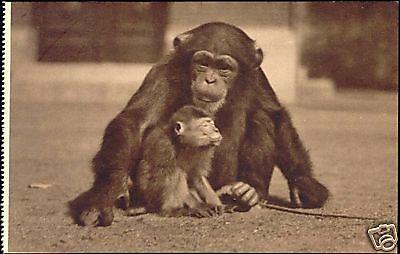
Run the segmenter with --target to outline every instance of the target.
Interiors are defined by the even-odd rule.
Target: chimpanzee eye
[[[229,75],[232,71],[228,69],[219,69],[219,73],[223,76],[229,76]]]
[[[207,121],[206,119],[202,125],[202,126],[206,128],[210,128],[214,126],[215,126],[214,123],[215,122],[211,119],[207,119]]]
[[[220,74],[224,76],[228,76],[229,75],[237,69],[237,62],[231,57],[227,55],[221,55],[223,56],[219,56],[216,61],[216,66]]]
[[[214,124],[213,120],[211,119],[207,119],[206,118],[205,123],[210,124]]]
[[[204,62],[202,63],[198,63],[196,64],[196,68],[201,71],[205,71],[208,67],[208,63]]]
[[[225,68],[219,68],[218,71],[220,74],[220,75],[225,77],[229,76],[232,72],[232,70],[227,67],[223,67]]]
[[[219,70],[224,71],[231,71],[232,69],[232,68],[229,64],[225,63],[219,63],[217,67],[218,67]]]
[[[206,68],[208,68],[213,56],[212,55],[210,52],[206,51],[202,50],[204,51],[199,51],[194,54],[192,60],[195,67],[199,70],[206,70]]]
[[[216,66],[218,70],[221,75],[226,76],[230,74],[233,70],[234,68],[228,62],[223,60],[219,60],[218,62],[217,60]]]

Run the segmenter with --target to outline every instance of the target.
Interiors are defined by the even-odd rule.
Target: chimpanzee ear
[[[256,65],[258,68],[261,64],[263,60],[263,52],[261,48],[255,44],[255,53]]]
[[[174,129],[176,135],[179,136],[183,134],[185,127],[184,123],[179,121],[177,122],[176,123]]]
[[[181,34],[176,37],[175,38],[173,42],[173,45],[175,49],[179,47],[186,42],[192,37],[192,33],[191,33],[186,32]]]

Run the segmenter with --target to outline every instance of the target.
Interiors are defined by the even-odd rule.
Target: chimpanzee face
[[[263,51],[256,45],[255,41],[250,38],[242,31],[236,27],[223,23],[215,22],[205,24],[177,36],[173,42],[176,54],[181,58],[185,68],[190,66],[191,82],[191,87],[193,98],[193,104],[207,111],[213,116],[221,107],[224,103],[230,87],[237,83],[237,79],[245,78],[244,74],[258,69],[263,59]]]
[[[229,88],[233,85],[237,78],[239,66],[237,61],[232,57],[228,55],[217,55],[205,50],[201,50],[194,53],[191,62],[191,81],[191,88],[193,96],[193,104],[213,114],[223,105]]]

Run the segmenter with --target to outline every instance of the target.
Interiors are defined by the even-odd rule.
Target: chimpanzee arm
[[[191,98],[183,94],[186,90],[178,88],[179,82],[171,82],[171,78],[167,74],[169,68],[165,63],[161,63],[153,68],[146,77],[143,83],[139,89],[132,97],[125,108],[113,119],[107,127],[103,138],[103,142],[99,151],[93,160],[93,169],[95,173],[95,180],[92,188],[85,192],[69,203],[70,213],[76,222],[83,225],[91,224],[104,225],[109,225],[113,222],[112,207],[117,198],[123,191],[129,171],[137,162],[142,140],[142,136],[146,129],[163,119],[168,119],[174,111],[185,103],[185,98]],[[90,223],[85,219],[89,217]],[[93,217],[98,219],[92,220]]]
[[[193,178],[192,179],[192,183],[197,192],[200,196],[205,202],[206,204],[211,205],[217,207],[217,206],[221,206],[222,204],[214,190],[213,190],[206,177],[204,176],[199,175]]]
[[[128,170],[134,158],[135,153],[132,153],[133,145],[139,143],[139,132],[132,130],[128,120],[120,117],[117,117],[110,122],[105,131],[102,144],[100,149],[94,158],[92,164],[95,175],[95,179],[92,188],[85,192],[69,203],[70,213],[77,224],[84,225],[101,225],[106,226],[111,224],[113,220],[112,208],[115,201],[120,194],[124,193],[128,183]]]
[[[284,176],[288,179],[296,178],[298,176],[311,176],[312,165],[308,153],[304,147],[301,141],[297,132],[293,126],[292,122],[288,113],[285,108],[281,108],[283,109],[275,114],[276,132],[277,165],[281,169]]]
[[[297,132],[293,126],[292,122],[288,113],[283,107],[280,112],[276,114],[276,138],[277,154],[276,161],[277,165],[281,170],[284,176],[287,178],[289,187],[292,204],[310,208],[323,206],[323,205],[329,196],[329,192],[327,188],[316,180],[312,175],[312,166],[310,158],[299,137]],[[301,203],[302,204],[297,204],[294,190],[297,190]]]

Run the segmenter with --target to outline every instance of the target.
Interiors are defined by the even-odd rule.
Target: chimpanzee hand
[[[233,185],[231,189],[232,191],[232,197],[235,199],[239,200],[244,203],[251,207],[255,206],[258,203],[259,199],[258,193],[256,192],[255,188],[254,188],[248,184],[243,182],[238,182],[234,184]]]
[[[239,206],[241,211],[246,211],[257,204],[259,201],[259,196],[255,189],[255,188],[246,183],[242,182],[239,181],[229,185],[223,186],[220,190],[216,191],[219,196],[224,195],[228,195],[232,200],[235,203]]]

